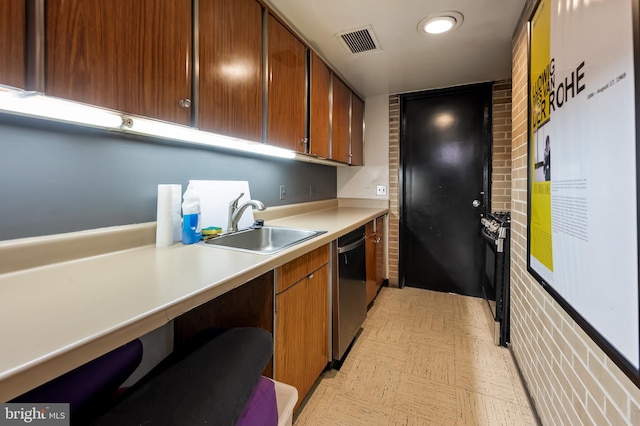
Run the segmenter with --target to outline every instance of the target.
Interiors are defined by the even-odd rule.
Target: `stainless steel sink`
[[[229,234],[223,234],[217,237],[205,241],[205,244],[242,251],[264,254],[272,254],[290,247],[310,239],[328,231],[323,231],[278,227],[265,226],[258,228],[252,228]]]

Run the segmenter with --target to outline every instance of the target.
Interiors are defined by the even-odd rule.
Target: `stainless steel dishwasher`
[[[334,280],[333,297],[333,360],[341,360],[358,332],[367,315],[366,292],[365,226],[362,226],[339,238],[335,255],[338,279]]]

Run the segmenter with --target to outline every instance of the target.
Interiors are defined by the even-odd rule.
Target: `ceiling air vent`
[[[343,32],[336,35],[336,36],[346,50],[352,55],[381,50],[380,45],[376,38],[371,25]]]

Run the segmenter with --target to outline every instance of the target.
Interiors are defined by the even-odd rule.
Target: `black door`
[[[480,219],[488,202],[488,163],[491,141],[490,130],[491,84],[474,85],[401,96],[401,192],[400,249],[400,272],[402,285],[480,297],[483,268],[483,248],[480,233]]]

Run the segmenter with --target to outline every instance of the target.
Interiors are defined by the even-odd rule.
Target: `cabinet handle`
[[[308,143],[308,138],[304,137],[306,138],[301,138],[300,142],[301,144],[306,146]]]
[[[314,276],[314,274],[311,274],[307,277],[310,279],[312,279]]]
[[[375,239],[375,243],[378,244],[376,243],[380,243],[381,240],[379,236],[378,238]]]
[[[191,104],[191,100],[189,99],[181,99],[179,102],[179,106],[183,108],[190,108]]]

